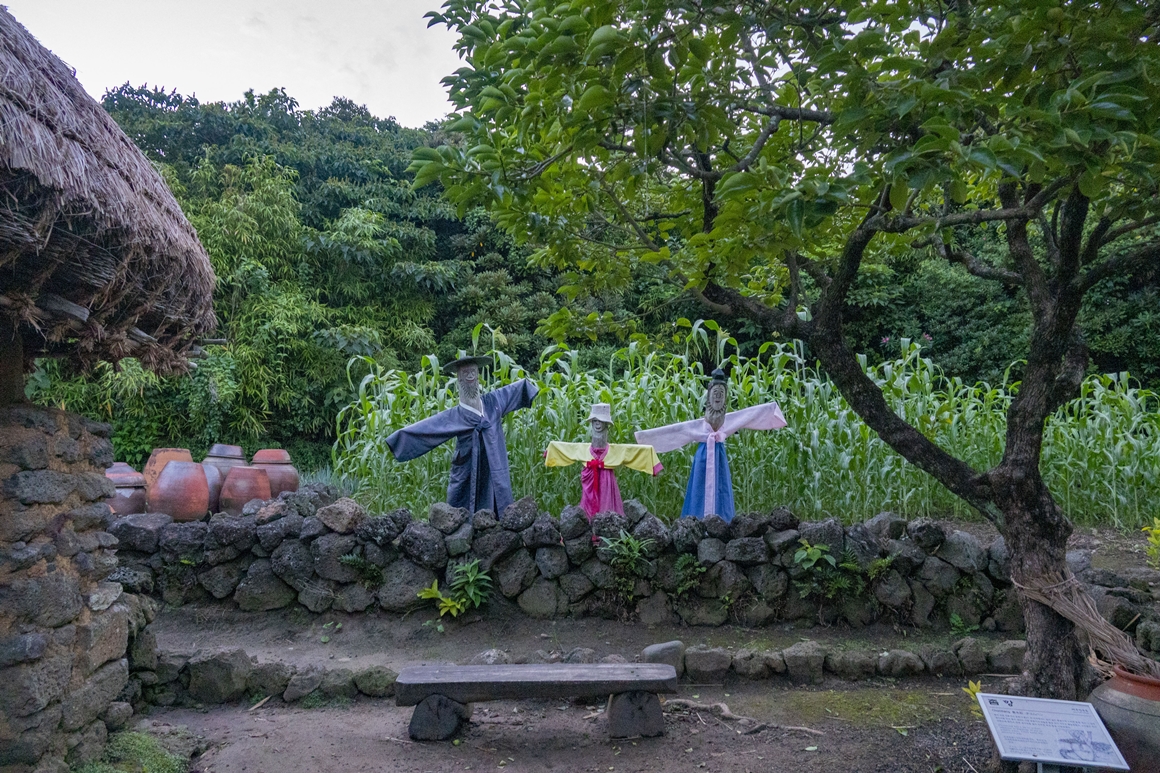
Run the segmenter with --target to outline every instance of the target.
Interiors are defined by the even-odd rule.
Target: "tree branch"
[[[1075,185],[1064,203],[1062,210],[1062,219],[1058,241],[1060,255],[1058,279],[1061,284],[1069,284],[1080,269],[1083,234],[1089,210],[1089,200]],[[1100,233],[1102,222],[1096,226],[1095,231]]]
[[[1101,242],[1100,246],[1104,246],[1133,231],[1160,223],[1160,215],[1157,215],[1139,220],[1108,231]]]
[[[837,117],[828,111],[790,107],[779,105],[760,106],[752,103],[745,106],[748,111],[769,117],[784,120],[803,122],[812,122],[827,125],[833,124]]]
[[[1020,286],[1024,283],[1022,276],[1016,272],[989,264],[980,260],[971,253],[965,250],[955,248],[945,243],[938,231],[929,240],[949,263],[963,265],[970,274],[980,278],[997,281],[1012,286]],[[911,246],[922,246],[920,242]]]
[[[1160,243],[1152,243],[1133,253],[1125,253],[1109,259],[1093,267],[1079,277],[1079,288],[1084,292],[1103,280],[1118,274],[1129,272],[1151,261],[1160,262]]]
[[[1076,397],[1079,393],[1080,387],[1086,374],[1087,365],[1089,360],[1089,351],[1085,341],[1078,331],[1073,330],[1060,372],[1053,383],[1048,400],[1047,409],[1048,414],[1054,413],[1059,408]]]
[[[1008,251],[1022,279],[1032,305],[1033,312],[1039,320],[1046,315],[1051,303],[1047,281],[1042,269],[1036,260],[1028,239],[1027,226],[1027,217],[1010,219],[1007,224],[1007,237]],[[1014,183],[1002,183],[999,187],[1000,200],[1006,208],[1014,209],[1017,201],[1016,190]]]

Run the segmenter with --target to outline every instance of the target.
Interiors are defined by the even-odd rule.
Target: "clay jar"
[[[223,482],[230,469],[237,466],[246,466],[246,460],[244,451],[240,446],[223,444],[213,444],[201,464],[215,466],[221,473]]]
[[[284,449],[264,449],[256,452],[251,463],[253,467],[261,468],[266,470],[269,478],[272,498],[284,491],[295,492],[299,487],[299,473],[293,465],[290,455]]]
[[[1160,756],[1160,679],[1132,674],[1115,665],[1113,678],[1097,687],[1087,699],[1095,708],[1132,770],[1153,770],[1151,766]]]
[[[114,485],[116,489],[116,495],[108,500],[108,504],[115,515],[120,516],[146,512],[146,493],[144,476],[126,463],[118,462],[106,470],[105,475]]]
[[[179,448],[155,448],[152,452],[142,471],[145,481],[148,499],[152,499],[150,491],[166,465],[170,461],[178,461],[193,462],[189,449]]]
[[[220,494],[225,475],[215,464],[207,464],[204,460],[201,464],[206,476],[209,489],[209,512],[214,513],[219,511]]]
[[[269,477],[265,469],[247,466],[238,466],[230,469],[222,486],[219,503],[220,510],[232,516],[240,515],[245,504],[254,499],[267,500],[272,498]]]
[[[195,521],[204,517],[209,509],[209,488],[205,471],[201,464],[190,461],[175,460],[167,463],[162,470],[155,483],[149,488],[148,505],[151,511],[169,514],[175,521]]]

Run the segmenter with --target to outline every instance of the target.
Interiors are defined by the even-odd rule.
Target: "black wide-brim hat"
[[[487,356],[466,356],[466,352],[461,350],[457,359],[444,365],[442,369],[445,374],[455,374],[460,367],[469,364],[474,364],[481,369],[489,367],[493,364],[492,358]]]

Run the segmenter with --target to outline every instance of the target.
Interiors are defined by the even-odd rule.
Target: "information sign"
[[[1010,761],[1031,761],[1048,764],[1130,770],[1094,708],[1090,703],[977,693],[977,698],[1002,759]]]

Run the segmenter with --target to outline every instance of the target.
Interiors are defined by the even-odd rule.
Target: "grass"
[[[790,426],[778,432],[742,431],[727,441],[738,512],[770,509],[783,504],[807,520],[835,515],[852,524],[887,509],[911,517],[926,515],[972,517],[972,511],[933,479],[895,454],[856,416],[832,383],[813,368],[798,345],[766,344],[757,357],[721,356],[730,372],[731,410],[777,400]],[[591,402],[611,402],[614,416],[611,442],[633,442],[632,431],[700,417],[707,376],[693,356],[646,352],[633,344],[615,353],[605,373],[578,369],[578,353],[560,348],[547,349],[536,373],[527,373],[499,350],[492,353],[495,364],[484,388],[498,387],[526,376],[535,380],[542,390],[531,408],[512,414],[504,421],[515,497],[533,494],[541,506],[555,513],[580,499],[579,468],[547,469],[541,455],[550,440],[582,441],[589,436],[585,420]],[[1160,507],[1160,395],[1133,386],[1126,374],[1088,377],[1080,397],[1051,417],[1046,426],[1042,468],[1049,487],[1069,516],[1078,523],[1140,528]],[[416,373],[384,369],[364,360],[370,372],[356,387],[357,399],[340,413],[332,474],[349,482],[372,509],[383,511],[403,506],[422,516],[432,502],[444,500],[454,443],[447,443],[422,458],[401,464],[394,461],[385,442],[391,432],[457,403],[454,380],[441,374],[437,359],[426,357]],[[900,415],[951,453],[982,470],[995,464],[1003,453],[1007,411],[1019,384],[970,384],[943,375],[918,346],[904,341],[899,359],[865,369]],[[656,478],[624,470],[617,478],[624,498],[637,497],[659,516],[670,521],[679,515],[695,446],[663,455],[665,471]]]
[[[175,755],[166,752],[155,738],[147,734],[138,732],[121,732],[110,736],[101,760],[97,762],[87,764],[77,769],[75,773],[184,773],[187,767],[186,761]]]
[[[353,699],[345,696],[340,696],[327,697],[319,690],[315,690],[301,699],[298,705],[302,708],[307,709],[332,708],[346,708],[353,705]]]

